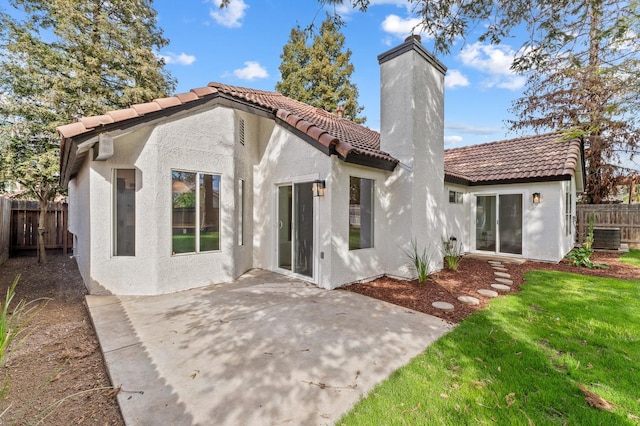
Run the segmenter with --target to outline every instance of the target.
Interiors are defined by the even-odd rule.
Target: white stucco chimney
[[[416,239],[421,251],[423,247],[433,254],[432,268],[439,269],[443,262],[438,250],[446,223],[444,204],[444,81],[446,67],[424,48],[418,36],[411,36],[402,44],[378,56],[381,75],[381,121],[380,136],[381,148],[400,161],[394,172],[395,178],[389,181],[390,200],[389,228],[402,237],[388,243],[391,254],[400,247],[406,248],[408,237]]]
[[[442,164],[444,145],[444,78],[447,68],[424,48],[418,36],[410,36],[404,43],[378,56],[381,75],[381,150],[388,152],[407,166],[412,167],[415,159],[420,159],[422,153],[437,157],[432,160]]]

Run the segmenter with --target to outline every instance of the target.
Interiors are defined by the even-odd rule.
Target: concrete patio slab
[[[168,295],[139,297],[87,296],[87,302],[103,351],[113,385],[122,387],[117,399],[127,425],[208,425],[333,424],[363,395],[449,330],[451,326],[438,318],[342,290],[326,291],[305,282],[255,269],[234,283],[215,285]]]

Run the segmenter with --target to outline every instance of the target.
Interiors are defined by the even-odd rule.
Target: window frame
[[[112,184],[113,188],[113,217],[112,222],[113,248],[112,255],[115,257],[135,257],[136,247],[136,197],[137,183],[136,168],[114,168]],[[121,254],[118,235],[119,226],[118,222],[122,219],[120,215],[118,185],[119,173],[120,171],[132,173],[133,177],[133,198],[131,203],[132,207],[132,211],[128,209],[127,213],[132,213],[133,218],[126,221],[133,222],[133,230],[131,234],[133,239],[132,252]],[[125,251],[123,246],[122,251]]]
[[[373,248],[375,247],[375,179],[367,178],[356,176],[349,176],[349,193],[348,230],[348,247],[349,251]],[[362,236],[363,213],[362,206],[363,201],[362,184],[363,181],[370,182],[369,199],[370,197],[369,209],[363,211],[369,213],[363,222],[369,222],[369,227],[368,240]],[[359,204],[351,204],[353,196],[352,191],[353,186],[351,181],[355,179],[358,179]],[[354,238],[353,231],[356,227],[352,223],[354,215],[358,217],[359,232],[357,236],[359,241],[357,247],[354,243]],[[358,214],[352,214],[353,206],[359,206]]]
[[[199,172],[181,169],[171,169],[172,192],[171,213],[171,255],[176,256],[218,252],[222,251],[221,230],[222,202],[221,204],[222,192],[222,174],[218,173],[203,172]],[[193,186],[189,191],[194,193],[193,198],[193,206],[188,207],[193,209],[193,251],[184,251],[176,252],[176,241],[174,237],[176,228],[175,203],[174,199],[176,192],[174,189],[176,181],[174,173],[180,173],[191,174],[195,176]],[[203,232],[205,228],[202,222],[203,213],[202,212],[202,198],[204,190],[204,186],[205,176],[212,176],[211,182],[214,188],[217,180],[217,190],[218,204],[217,208],[213,206],[213,211],[218,210],[213,214],[217,216],[217,223],[206,223],[217,229],[218,236],[217,239],[217,247],[210,249],[203,249]],[[182,229],[184,230],[188,229],[188,225]],[[183,183],[183,180],[178,181]]]
[[[463,196],[463,192],[453,190],[449,190],[449,203],[452,204],[463,204],[464,201]]]
[[[573,213],[573,204],[572,195],[571,191],[566,191],[565,194],[565,236],[569,236],[572,235]]]

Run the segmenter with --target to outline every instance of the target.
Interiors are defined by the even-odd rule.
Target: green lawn
[[[627,253],[623,254],[620,259],[621,262],[627,263],[637,267],[640,267],[640,250],[638,249],[629,249],[631,250]]]
[[[526,282],[521,293],[493,300],[488,308],[475,313],[375,389],[338,423],[346,425],[471,425],[488,424],[511,425],[601,425],[639,424],[640,413],[640,280],[605,279],[557,272],[534,271],[525,274]],[[588,405],[580,385],[616,406],[612,411],[599,410]]]
[[[195,252],[195,235],[186,234],[182,235],[179,234],[171,236],[173,240],[172,245],[174,253],[190,253]],[[200,238],[200,252],[218,250],[220,249],[219,240],[219,232],[210,232],[206,233],[201,233]]]

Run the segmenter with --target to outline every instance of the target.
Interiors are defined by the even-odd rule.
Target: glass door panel
[[[292,270],[292,266],[291,262],[292,258],[292,225],[293,225],[291,212],[292,210],[292,186],[282,186],[278,188],[278,267],[287,270]]]
[[[496,224],[497,220],[496,213],[496,196],[476,196],[476,250],[489,251],[496,251]]]
[[[506,194],[499,196],[499,251],[503,253],[518,254],[522,254],[522,220],[523,216],[522,207],[522,194]]]
[[[295,219],[294,224],[295,235],[294,242],[295,249],[294,268],[294,272],[310,277],[314,276],[313,275],[313,205],[312,182],[294,184],[294,215]]]

